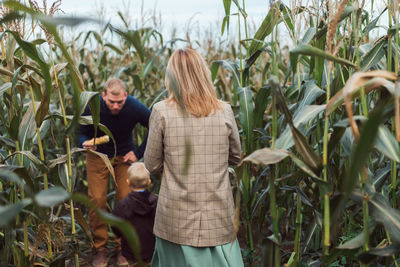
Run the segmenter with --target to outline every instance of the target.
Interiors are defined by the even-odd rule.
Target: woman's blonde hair
[[[136,162],[131,164],[131,165],[128,169],[128,178],[130,182],[130,186],[134,188],[139,189],[146,188],[148,184],[148,180],[150,179],[150,175],[149,171],[145,167],[144,163],[140,162]]]
[[[177,103],[180,107],[185,109],[189,113],[197,117],[203,117],[208,116],[211,112],[215,113],[217,109],[222,109],[221,103],[217,98],[213,84],[211,80],[211,73],[203,57],[196,51],[190,48],[180,49],[175,51],[170,58],[167,66],[165,84],[170,96],[168,101]]]

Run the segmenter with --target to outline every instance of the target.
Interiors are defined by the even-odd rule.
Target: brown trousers
[[[88,196],[96,205],[100,209],[106,210],[108,186],[109,172],[103,160],[93,153],[87,152],[86,155],[86,162],[88,182]],[[118,202],[122,199],[131,191],[126,181],[127,177],[127,169],[129,168],[130,164],[123,162],[123,157],[119,156],[114,159],[113,166],[115,174],[116,186],[116,197]],[[108,239],[108,226],[99,218],[94,211],[90,209],[89,212],[89,216],[90,226],[94,234],[94,241],[96,250],[99,251],[105,250]],[[121,249],[120,239],[116,239],[118,246],[116,249]]]

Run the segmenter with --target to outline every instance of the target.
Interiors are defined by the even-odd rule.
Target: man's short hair
[[[120,91],[126,91],[126,87],[125,83],[121,80],[117,78],[111,78],[107,80],[104,86],[104,93],[107,94],[108,92],[114,95],[118,95],[122,92]]]
[[[128,169],[128,178],[130,182],[131,187],[136,188],[146,188],[148,184],[148,180],[150,179],[150,175],[149,171],[145,167],[144,163],[140,162],[136,162],[131,164],[131,165]]]

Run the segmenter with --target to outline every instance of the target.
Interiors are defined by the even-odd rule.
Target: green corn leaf
[[[320,49],[307,44],[301,44],[296,47],[289,52],[292,54],[296,54],[303,55],[320,57],[337,63],[349,66],[357,69],[357,65],[351,62],[346,59],[334,56]]]
[[[230,0],[233,1],[235,5],[236,5],[239,10],[239,11],[242,15],[243,17],[247,17],[247,12],[246,14],[245,10],[242,9],[238,1],[239,0]]]
[[[311,223],[308,226],[305,235],[306,237],[302,240],[303,246],[303,251],[301,252],[305,253],[309,251],[309,249],[311,246],[313,239],[317,232],[321,229],[318,225],[316,221],[316,219],[313,219]]]
[[[302,39],[301,44],[309,44],[315,36],[317,31],[318,30],[314,27],[310,27],[312,28],[308,28]],[[299,54],[290,53],[289,57],[290,61],[290,66],[292,70],[292,73],[296,73],[297,69],[297,64],[299,59]]]
[[[0,97],[1,97],[3,93],[7,91],[7,90],[11,88],[12,84],[11,82],[7,82],[3,84],[0,86]]]
[[[35,45],[29,42],[22,40],[17,32],[8,31],[14,38],[27,55],[39,64],[42,75],[45,81],[45,92],[42,97],[41,104],[37,111],[35,119],[38,127],[39,127],[48,113],[49,107],[48,108],[49,103],[48,98],[50,98],[52,90],[52,83],[50,73],[50,68],[48,64],[43,60],[43,58],[37,50]]]
[[[14,140],[18,140],[19,128],[19,126],[21,122],[21,113],[17,111],[12,118],[8,130],[7,128],[10,138]]]
[[[32,195],[34,188],[34,184],[32,179],[26,168],[21,166],[11,165],[0,165],[0,179],[6,181],[11,181],[17,184],[24,185],[24,183],[29,186],[24,188],[24,189],[28,194]],[[15,173],[12,175],[6,175],[10,172]],[[21,177],[24,181],[24,182],[20,179]]]
[[[94,136],[98,137],[97,136],[97,129],[99,125],[100,121],[100,99],[98,96],[101,92],[97,92],[85,91],[80,94],[80,100],[79,102],[81,106],[80,109],[80,113],[78,114],[82,114],[85,109],[87,105],[89,105],[93,122],[94,132]]]
[[[6,137],[0,136],[0,143],[1,143],[11,148],[14,148],[15,150],[16,145],[15,141],[14,141],[11,139]]]
[[[376,248],[372,248],[367,251],[362,252],[358,257],[360,261],[361,262],[365,264],[373,263],[375,259],[375,261],[376,261],[378,257],[390,257],[397,254],[400,250],[400,245],[396,243],[397,244],[392,244],[385,247]]]
[[[82,114],[87,106],[90,102],[91,101],[95,99],[95,97],[99,96],[100,94],[100,92],[89,91],[85,91],[80,94],[80,105],[79,110],[80,114]],[[93,124],[97,123],[98,125],[99,121],[95,119],[94,119],[93,120]],[[92,114],[93,117],[93,111],[93,110],[91,110]],[[94,114],[96,116],[99,114]]]
[[[372,183],[372,185],[376,192],[380,192],[382,187],[387,180],[389,179],[391,170],[391,163],[388,163],[387,166],[381,169],[377,170],[375,174],[374,175],[374,179]]]
[[[304,83],[303,88],[304,95],[299,99],[300,102],[297,108],[294,116],[296,117],[296,116],[299,112],[301,110],[307,105],[311,105],[316,99],[325,93],[326,92],[321,89],[316,85],[315,81],[311,80],[309,80]]]
[[[21,122],[19,126],[19,133],[18,138],[20,145],[20,150],[23,150],[28,149],[28,144],[30,143],[36,132],[36,126],[34,118],[34,114],[32,104],[31,102],[22,118]]]
[[[143,92],[143,82],[139,75],[135,74],[132,75],[132,76],[135,89],[141,91],[139,92]]]
[[[138,54],[141,61],[142,62],[144,62],[144,49],[141,38],[139,30],[131,31],[133,30],[124,31],[119,29],[112,26],[110,26],[110,29],[114,32],[118,34],[123,37],[126,41],[136,49],[136,51]]]
[[[152,70],[155,58],[156,57],[152,57],[151,59],[147,61],[143,69],[142,76],[142,80],[144,80],[151,71]]]
[[[278,22],[278,4],[273,4],[275,5],[271,5],[271,7],[267,15],[264,19],[261,25],[258,29],[253,38],[255,40],[251,42],[250,46],[248,50],[248,55],[253,55],[257,50],[261,48],[263,44],[258,41],[264,41],[264,40],[272,31]]]
[[[277,102],[279,106],[283,112],[288,123],[290,127],[296,149],[303,159],[304,163],[306,163],[309,168],[315,173],[319,172],[322,166],[322,161],[320,157],[316,153],[307,141],[301,132],[298,131],[293,122],[292,117],[286,103],[284,98],[279,88],[276,83],[271,80],[270,84],[271,83],[275,89],[275,93],[277,97]],[[279,148],[283,148],[282,146],[278,147],[278,139],[275,147]],[[309,112],[310,114],[315,115],[314,112]]]
[[[229,60],[218,60],[213,62],[219,64],[224,68],[232,72],[233,80],[236,88],[237,87],[241,85],[241,84],[238,64]]]
[[[40,169],[43,173],[48,172],[48,168],[45,163],[44,163],[30,151],[17,151],[19,152],[15,152],[6,157],[3,161],[11,157],[17,156],[15,155],[20,154],[26,156],[31,162],[35,164],[36,167]]]
[[[118,54],[121,55],[123,55],[123,51],[121,50],[117,47],[111,43],[107,43],[103,46],[108,47]]]
[[[356,185],[359,180],[360,173],[367,161],[374,144],[374,140],[375,140],[378,133],[379,126],[382,121],[384,117],[383,108],[386,103],[381,103],[375,107],[373,111],[369,113],[368,119],[361,129],[360,134],[360,138],[357,144],[353,148],[350,161],[350,165],[341,181],[342,195],[337,201],[337,205],[332,215],[331,221],[336,221],[341,215],[348,198],[353,191]]]
[[[14,38],[20,46],[24,51],[28,57],[29,57],[36,62],[41,66],[43,65],[47,65],[44,60],[43,57],[38,51],[36,47],[33,43],[25,41],[20,38],[19,33],[12,31],[8,31],[9,33],[13,35]]]
[[[23,183],[20,177],[14,171],[16,166],[12,165],[2,165],[4,164],[0,165],[0,181],[5,182],[12,182],[20,185],[23,184]]]
[[[60,187],[53,187],[47,190],[44,190],[35,195],[34,199],[36,203],[40,206],[45,207],[53,207],[62,203],[66,201],[70,198],[70,194],[64,189]]]
[[[263,119],[264,113],[267,107],[269,102],[268,99],[271,93],[271,88],[269,87],[264,87],[260,88],[256,95],[254,103],[254,127],[257,128],[261,128],[263,123]]]
[[[307,105],[296,111],[296,114],[293,120],[293,126],[302,134],[305,132],[307,124],[308,124],[322,113],[325,109],[326,105]],[[276,141],[276,147],[283,149],[288,149],[294,145],[295,143],[290,125],[288,125],[283,132]]]
[[[81,203],[86,205],[95,211],[101,220],[106,223],[117,228],[121,232],[128,242],[133,251],[135,258],[138,262],[140,267],[144,266],[143,262],[140,256],[140,250],[139,239],[134,229],[131,224],[100,209],[86,196],[81,194],[73,194],[72,197],[73,200]]]
[[[244,87],[239,91],[240,103],[240,119],[242,127],[244,132],[243,134],[243,138],[245,145],[245,153],[251,153],[254,148],[254,134],[253,130],[254,126],[253,99],[252,100],[253,95],[249,87]]]
[[[123,22],[126,28],[129,28],[129,25],[125,19],[123,15],[120,11],[118,11],[118,15]]]
[[[339,19],[338,23],[342,21],[352,14],[355,10],[356,12],[356,7],[352,5],[347,5],[344,10]],[[326,34],[327,30],[327,26],[326,24],[322,26],[324,27],[319,28],[319,29],[315,37],[317,40],[324,36]]]
[[[400,212],[396,209],[392,208],[390,203],[385,197],[378,193],[376,193],[369,201],[370,213],[372,218],[376,221],[384,225],[385,229],[389,234],[392,241],[400,246]]]
[[[301,43],[304,44],[308,44],[312,41],[316,34],[317,30],[315,27],[310,27],[310,29],[309,27],[303,36]]]
[[[360,233],[360,234],[353,238],[345,242],[337,247],[336,249],[343,249],[350,250],[357,249],[363,246],[364,242],[364,236],[365,236],[363,232]],[[372,234],[377,224],[371,223],[368,229],[370,234]]]
[[[63,186],[65,190],[69,191],[69,182],[71,185],[71,192],[73,192],[75,187],[76,181],[76,169],[74,168],[71,169],[71,176],[69,176],[68,171],[68,163],[64,163],[62,164],[58,164],[58,173],[60,181]],[[70,182],[68,181],[71,180]]]
[[[220,64],[216,63],[218,62],[213,62],[211,68],[211,78],[214,83],[215,81],[215,80],[217,76]]]
[[[370,31],[371,31],[377,27],[377,24],[380,18],[384,13],[387,9],[387,7],[385,7],[381,13],[373,20],[363,29],[363,35],[366,35],[370,33]]]
[[[21,65],[20,67],[19,67],[15,70],[14,75],[12,79],[11,94],[15,94],[13,93],[15,88],[16,87],[19,76],[19,73],[22,67]]]
[[[375,145],[376,149],[380,151],[383,154],[390,159],[395,161],[398,162],[400,161],[400,153],[398,143],[392,133],[384,126],[379,126],[378,133],[378,134],[375,141]]]
[[[375,42],[373,47],[368,51],[363,56],[360,61],[360,66],[361,70],[365,71],[370,69],[373,67],[385,56],[386,52],[384,48],[386,46],[387,42],[387,36],[384,36]]]
[[[58,25],[76,26],[83,22],[92,20],[87,18],[67,17],[61,17],[57,18],[45,16],[42,14],[16,1],[8,1],[3,4],[15,10],[23,11],[28,14],[33,18],[39,20],[46,29],[53,37],[56,43],[59,47],[63,55],[67,60],[73,87],[74,118],[68,128],[66,133],[69,134],[78,122],[80,117],[79,110],[79,95],[84,89],[82,78],[58,33],[56,27]],[[49,66],[43,61],[41,56],[38,53],[34,44],[26,42],[20,39],[18,33],[14,32],[10,32],[14,37],[14,38],[23,49],[25,53],[40,65],[41,71],[45,81],[46,94],[42,98],[42,107],[39,113],[36,117],[36,121],[39,127],[44,118],[48,112],[48,108],[45,104],[48,106],[48,99],[50,99],[52,88],[52,83],[49,71]]]
[[[222,36],[225,30],[225,25],[227,29],[228,32],[229,30],[229,24],[230,14],[231,4],[231,0],[223,0],[224,9],[225,13],[225,17],[224,17],[222,26],[221,30],[221,34]]]
[[[21,212],[24,207],[25,207],[32,203],[31,199],[27,198],[15,204],[3,205],[5,206],[0,206],[0,227],[4,227],[5,226],[9,223]]]
[[[67,162],[68,158],[68,154],[65,154],[58,156],[56,159],[50,160],[48,165],[49,169],[51,169],[60,164]],[[84,153],[88,150],[81,148],[77,148],[75,147],[71,149],[71,155],[75,153],[81,152]]]
[[[35,119],[37,127],[40,127],[48,114],[49,114],[49,100],[47,96],[46,91],[42,96],[42,98],[39,106],[36,112]]]

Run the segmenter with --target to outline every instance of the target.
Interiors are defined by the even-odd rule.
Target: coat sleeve
[[[234,116],[233,112],[230,106],[229,107],[228,112],[229,122],[230,126],[231,124],[231,129],[229,137],[229,156],[228,161],[229,165],[236,165],[240,163],[241,157],[241,147],[239,134],[236,122]]]
[[[150,116],[149,125],[149,131],[146,149],[144,155],[144,162],[146,167],[150,173],[156,173],[161,172],[163,168],[164,154],[164,145],[163,143],[165,122],[163,117],[158,107],[157,103],[153,108],[152,112]]]

